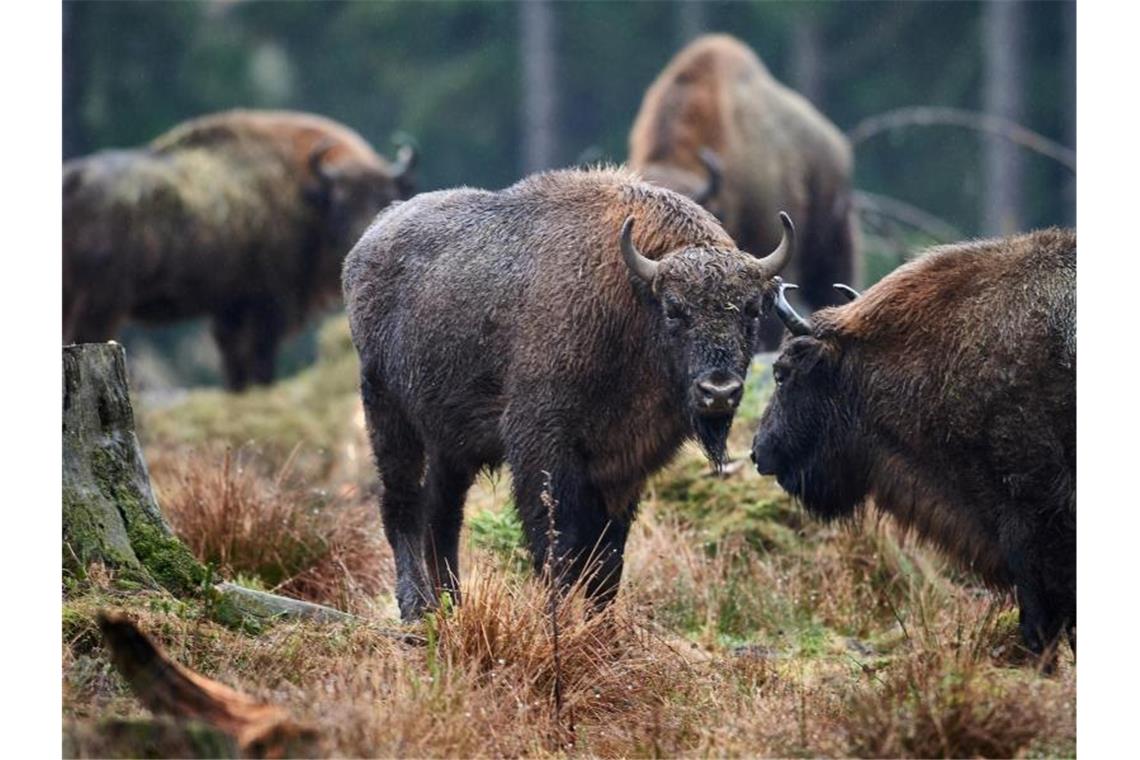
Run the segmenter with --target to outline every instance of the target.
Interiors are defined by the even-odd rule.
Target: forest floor
[[[271,388],[237,396],[197,390],[174,406],[138,410],[140,433],[160,504],[175,530],[220,578],[345,609],[358,617],[354,623],[223,624],[208,603],[125,587],[109,573],[90,572],[86,581],[63,589],[63,664],[64,726],[90,728],[102,720],[147,715],[109,661],[94,620],[98,610],[126,611],[178,663],[282,707],[319,731],[317,754],[338,756],[699,755],[830,756],[1074,756],[1076,679],[1073,655],[1064,649],[1054,675],[1040,674],[1019,644],[1013,601],[949,567],[941,557],[872,515],[845,526],[814,522],[771,481],[744,465],[717,477],[692,446],[651,481],[629,540],[621,593],[610,614],[587,617],[579,597],[558,604],[560,667],[555,668],[545,587],[532,577],[510,501],[509,473],[481,476],[468,499],[461,557],[463,604],[402,627],[393,601],[394,567],[371,492],[375,481],[357,394],[355,362],[343,320],[332,319],[322,332],[319,364]],[[749,442],[771,386],[767,370],[757,366],[732,433],[729,454],[746,465]],[[404,643],[390,633],[404,627],[427,644]],[[64,747],[67,754],[90,752],[81,744]],[[553,697],[556,677],[562,690],[560,710]]]

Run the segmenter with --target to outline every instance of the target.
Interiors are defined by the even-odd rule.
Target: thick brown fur
[[[63,186],[63,338],[66,343],[109,340],[130,319],[158,323],[209,316],[221,349],[229,388],[272,381],[277,346],[282,336],[299,327],[311,313],[339,295],[339,274],[343,257],[374,215],[387,204],[410,193],[411,187],[351,129],[323,117],[291,112],[232,111],[198,118],[178,126],[143,148],[102,152],[65,163]]]
[[[624,170],[598,169],[537,174],[499,193],[465,188],[421,195],[382,214],[346,259],[343,284],[353,339],[361,358],[362,394],[384,492],[381,502],[385,528],[397,559],[399,604],[405,617],[417,616],[440,588],[455,593],[456,547],[464,496],[478,469],[507,462],[537,570],[547,555],[545,490],[557,505],[558,554],[571,559],[567,583],[580,575],[587,554],[596,553],[602,570],[587,590],[605,602],[616,591],[625,539],[644,480],[672,457],[686,437],[697,437],[715,461],[722,458],[732,410],[700,413],[699,380],[741,383],[758,338],[759,318],[773,276],[759,260],[740,251],[710,213],[680,195],[642,182]],[[645,257],[661,263],[651,285],[632,273],[620,254],[620,231],[627,216],[634,217],[633,241]]]
[[[1076,236],[1072,230],[1049,229],[1021,236],[938,247],[899,269],[846,306],[824,309],[811,318],[811,335],[790,339],[774,369],[780,385],[754,439],[754,456],[762,472],[770,472],[811,511],[825,517],[844,517],[868,500],[944,550],[993,585],[1015,589],[1021,608],[1023,633],[1029,646],[1042,651],[1064,630],[1075,644],[1076,418]]]
[[[704,203],[720,220],[742,250],[761,255],[774,247],[781,238],[777,212],[788,211],[799,232],[798,254],[788,276],[800,285],[804,297],[813,309],[841,302],[831,289],[832,283],[857,281],[857,232],[851,204],[852,152],[844,135],[803,97],[776,81],[749,46],[728,35],[716,34],[699,37],[676,55],[647,91],[630,135],[629,165],[647,180],[693,197],[708,180],[698,152],[705,147],[719,156],[723,175],[720,191]],[[767,348],[776,348],[782,331],[773,317],[764,328]]]

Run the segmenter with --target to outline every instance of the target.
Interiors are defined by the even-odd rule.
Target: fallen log
[[[317,738],[316,730],[294,720],[284,708],[257,700],[226,685],[198,674],[171,660],[126,616],[112,613],[100,613],[98,623],[115,666],[141,703],[156,716],[168,716],[175,721],[159,721],[155,724],[133,721],[134,730],[119,732],[129,740],[133,737],[154,741],[157,736],[177,746],[197,747],[205,742],[216,751],[223,751],[226,744],[218,742],[215,731],[231,737],[241,757],[292,757],[313,755]]]

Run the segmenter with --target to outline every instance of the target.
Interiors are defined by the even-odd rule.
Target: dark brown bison
[[[943,246],[900,268],[848,305],[826,309],[804,321],[779,295],[776,306],[793,334],[773,368],[777,388],[753,442],[753,457],[761,473],[774,474],[783,488],[801,499],[809,511],[824,518],[843,518],[869,500],[907,527],[934,542],[994,586],[1014,588],[1020,608],[1022,633],[1028,646],[1038,652],[1050,648],[1062,631],[1068,633],[1075,652],[1076,412],[1076,237],[1073,231],[1051,229],[1017,237]]]
[[[749,46],[726,34],[701,36],[676,55],[646,93],[630,135],[629,163],[644,179],[690,196],[716,215],[741,249],[753,253],[770,250],[781,238],[776,212],[785,208],[798,227],[798,254],[789,276],[801,285],[805,299],[814,308],[840,303],[831,288],[832,282],[853,280],[856,264],[856,230],[851,201],[852,152],[843,134],[804,98],[775,80]],[[768,350],[777,347],[782,331],[777,319],[765,320],[762,337]]]
[[[110,340],[125,321],[168,322],[208,315],[222,355],[227,384],[234,390],[273,380],[276,351],[282,336],[301,325],[311,312],[339,294],[339,275],[344,256],[378,211],[412,192],[409,171],[415,155],[407,147],[396,164],[387,164],[357,133],[331,120],[303,113],[234,111],[187,121],[143,148],[102,152],[65,163],[63,182],[63,338],[66,343]]]
[[[345,260],[344,291],[353,339],[360,356],[362,397],[383,489],[381,504],[384,527],[397,559],[397,597],[403,618],[416,618],[442,588],[456,594],[457,544],[466,492],[480,468],[510,464],[515,499],[537,570],[548,554],[545,490],[556,505],[556,573],[563,586],[584,577],[587,592],[601,607],[617,592],[625,541],[644,480],[671,458],[686,438],[696,438],[712,460],[719,463],[755,345],[761,311],[770,301],[772,279],[792,254],[793,231],[785,215],[785,238],[762,260],[739,251],[712,215],[679,194],[643,183],[623,170],[559,171],[534,175],[499,193],[466,188],[420,195],[383,213]]]

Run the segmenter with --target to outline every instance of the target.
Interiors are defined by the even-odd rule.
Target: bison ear
[[[797,372],[806,375],[813,372],[816,368],[830,366],[836,357],[836,352],[833,346],[827,341],[812,337],[803,336],[795,338],[787,343],[784,349],[784,354]]]

